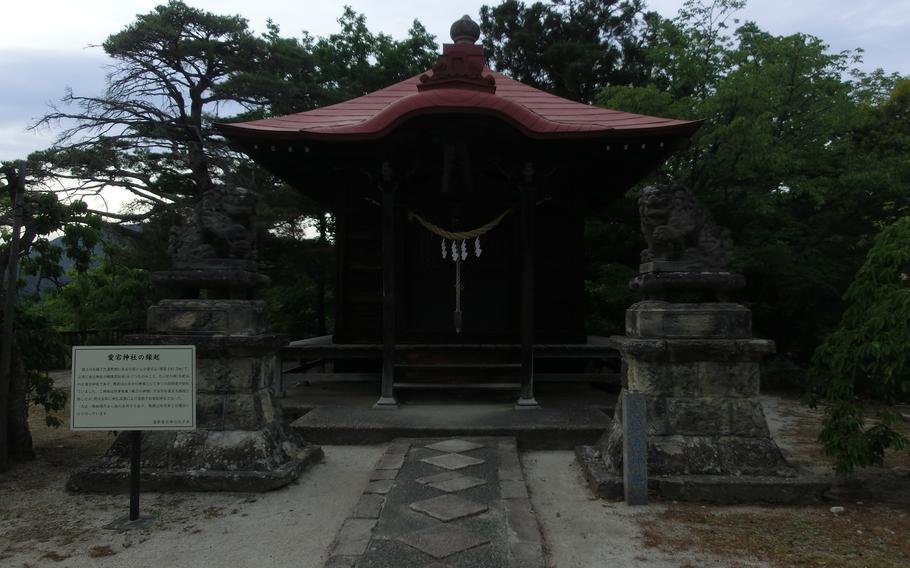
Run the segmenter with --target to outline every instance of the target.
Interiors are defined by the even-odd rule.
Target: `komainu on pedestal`
[[[268,278],[257,272],[254,221],[256,194],[241,188],[219,187],[206,192],[187,221],[173,229],[169,247],[174,269],[154,274],[155,280],[169,298],[149,308],[147,333],[127,336],[124,343],[136,345],[195,345],[197,354],[197,430],[176,432],[142,432],[142,490],[235,491],[264,491],[281,487],[295,480],[307,466],[321,458],[321,448],[308,444],[283,424],[273,390],[280,369],[279,350],[286,342],[285,336],[272,333],[265,302],[254,299],[257,290],[268,284]],[[73,473],[66,486],[73,491],[116,491],[126,489],[129,476],[129,440],[121,434],[102,459]]]
[[[828,485],[803,475],[788,464],[770,434],[759,397],[761,359],[774,352],[773,341],[752,338],[751,312],[743,306],[729,301],[731,293],[745,286],[745,278],[729,269],[733,248],[729,231],[717,225],[710,213],[685,187],[664,185],[644,188],[639,199],[641,227],[649,248],[642,251],[639,275],[629,285],[647,297],[626,311],[625,336],[613,338],[619,346],[626,369],[622,389],[643,394],[647,405],[647,462],[651,490],[665,498],[721,502],[789,502],[818,499]],[[597,447],[580,448],[579,455],[589,479],[603,496],[615,498],[622,496],[622,408],[617,406],[612,429],[605,433]]]

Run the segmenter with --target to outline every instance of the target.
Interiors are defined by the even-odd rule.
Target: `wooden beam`
[[[600,383],[619,386],[621,381],[620,373],[607,372],[593,373],[584,372],[586,373],[537,373],[534,378],[535,382],[540,383],[544,382],[553,383]]]
[[[382,242],[381,246],[382,262],[382,339],[383,343],[382,356],[381,395],[374,408],[398,408],[394,394],[395,355],[396,333],[395,273],[395,188],[392,169],[388,162],[383,162],[382,167],[382,204],[381,208],[382,222]]]
[[[534,232],[533,221],[536,196],[533,165],[527,161],[522,172],[523,182],[520,187],[521,197],[521,240],[520,244],[522,251],[521,316],[521,369],[520,373],[521,383],[520,396],[515,408],[522,409],[535,409],[540,407],[534,396],[533,382],[534,368],[534,278],[535,274],[534,261]]]

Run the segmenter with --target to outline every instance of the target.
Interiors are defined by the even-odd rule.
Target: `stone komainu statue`
[[[641,262],[664,261],[673,261],[685,266],[684,270],[700,269],[705,270],[727,269],[731,259],[733,245],[729,230],[718,226],[707,208],[698,202],[686,187],[679,185],[656,185],[644,188],[638,200],[641,229],[649,247],[641,252]]]
[[[191,264],[195,261],[217,259],[256,261],[255,240],[255,211],[258,195],[250,190],[238,187],[216,186],[203,194],[201,201],[195,205],[191,217],[182,224],[172,228],[169,240],[169,253],[175,264]]]

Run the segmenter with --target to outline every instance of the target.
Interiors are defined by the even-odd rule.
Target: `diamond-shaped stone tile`
[[[420,483],[448,493],[456,492],[486,484],[486,480],[461,474],[455,471],[449,471],[438,474],[419,478],[416,481]]]
[[[428,515],[441,521],[446,522],[478,514],[486,511],[489,508],[485,505],[456,496],[447,494],[429,499],[416,502],[410,505],[411,509]]]
[[[425,485],[431,483],[445,481],[456,478],[463,477],[463,474],[453,471],[446,471],[444,472],[422,477],[416,479],[417,482]]]
[[[451,493],[460,491],[487,484],[486,480],[470,476],[459,476],[459,477],[443,481],[431,482],[427,484],[429,486],[447,493]]]
[[[484,447],[483,445],[468,441],[457,439],[451,439],[425,446],[426,448],[443,452],[452,453],[465,452]]]
[[[439,524],[432,527],[401,536],[398,540],[437,559],[441,559],[466,550],[488,543],[489,539],[472,531],[454,525],[444,524]]]
[[[451,453],[422,459],[423,462],[450,470],[456,470],[475,465],[485,463],[485,460],[475,458],[458,454]]]

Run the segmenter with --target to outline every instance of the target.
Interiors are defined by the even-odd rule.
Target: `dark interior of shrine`
[[[316,140],[267,145],[234,139],[245,151],[295,187],[330,206],[336,218],[337,279],[335,285],[334,343],[379,343],[382,338],[382,268],[383,187],[394,187],[393,205],[396,339],[401,343],[516,343],[520,337],[523,250],[533,249],[534,342],[585,343],[584,216],[601,209],[670,153],[673,141],[654,137],[600,137],[577,140],[534,140],[501,119],[484,115],[453,114],[417,117],[379,140],[341,142]],[[427,230],[413,216],[450,231],[469,231],[505,215],[477,244],[473,238],[464,243],[467,255],[461,265],[461,329],[457,332],[453,315],[455,307],[455,269],[449,240],[445,259],[442,255],[443,239]],[[531,194],[529,238],[522,235],[521,203],[522,187],[528,187]],[[383,163],[390,169],[390,179],[383,180]]]

